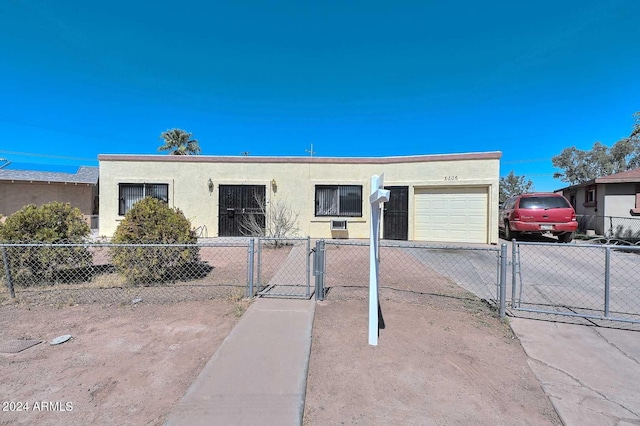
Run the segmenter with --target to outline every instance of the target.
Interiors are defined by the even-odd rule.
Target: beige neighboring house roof
[[[23,170],[10,170],[0,169],[0,181],[44,182],[53,183],[89,184],[96,185],[98,181],[99,171],[99,167],[81,166],[76,173],[56,172],[50,172]]]
[[[554,191],[554,192],[558,192],[590,185],[599,184],[624,183],[640,183],[640,168],[630,170],[610,175],[594,179],[578,184],[562,188]]]

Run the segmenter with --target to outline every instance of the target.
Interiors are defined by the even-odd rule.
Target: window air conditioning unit
[[[331,220],[330,225],[331,232],[332,231],[346,231],[347,229],[347,220]]]

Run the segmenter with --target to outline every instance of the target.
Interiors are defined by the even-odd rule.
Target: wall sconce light
[[[275,179],[272,179],[271,183],[272,189],[275,193],[277,190],[277,184]]]
[[[207,185],[208,185],[209,192],[212,193],[214,189],[214,184],[211,178],[209,178],[208,181]]]

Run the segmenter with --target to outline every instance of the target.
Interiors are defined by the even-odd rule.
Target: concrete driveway
[[[529,358],[529,364],[565,425],[597,426],[610,425],[640,425],[640,332],[599,327],[517,318],[510,318],[511,327],[519,339]]]
[[[529,357],[529,364],[566,425],[640,425],[640,330],[640,324],[531,313],[508,308],[510,325]],[[521,274],[516,276],[516,300],[521,299],[522,305],[555,311],[600,315],[604,309],[605,253],[602,247],[560,244],[544,237],[533,238],[529,241],[552,243],[547,245],[520,245]],[[429,251],[407,249],[412,255],[482,298],[496,299],[496,257],[493,251]],[[612,249],[610,253],[610,280],[611,292],[610,307],[613,315],[640,320],[640,255]],[[510,241],[500,240],[508,245],[507,300],[512,300],[512,245]]]
[[[621,322],[534,314],[510,309],[510,325],[529,357],[529,364],[565,425],[609,425],[640,424],[640,331],[640,325]],[[531,242],[552,243],[548,245],[518,245],[522,272],[517,278],[516,299],[521,301],[521,305],[571,313],[601,315],[604,310],[605,264],[605,250],[601,247],[591,247],[587,244],[559,244],[543,237],[532,238]],[[640,319],[640,287],[637,280],[640,270],[640,254],[611,249],[609,254],[610,286],[611,291],[609,303],[612,317]],[[512,254],[512,242],[500,240],[508,244],[510,259]],[[512,275],[508,270],[508,285]]]

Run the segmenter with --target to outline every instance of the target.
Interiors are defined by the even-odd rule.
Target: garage
[[[440,187],[438,188],[416,188],[414,208],[415,231],[414,236],[415,240],[441,242],[463,242],[488,243],[488,191],[486,187]]]

